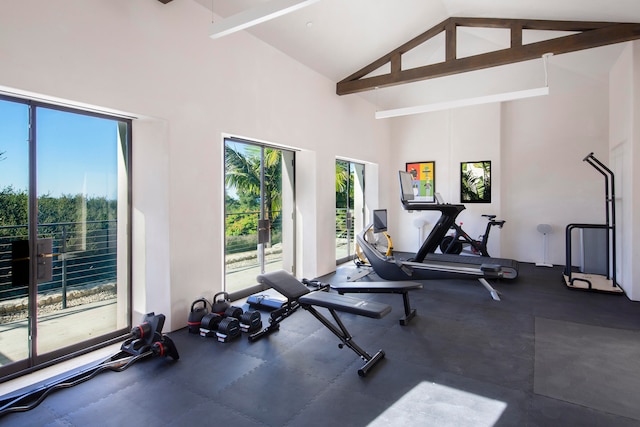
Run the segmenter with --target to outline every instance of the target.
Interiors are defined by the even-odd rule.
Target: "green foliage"
[[[83,223],[87,222],[112,220],[117,218],[117,201],[104,198],[86,198],[82,195],[63,195],[59,197],[53,197],[49,195],[40,196],[38,200],[38,220],[39,224]],[[0,229],[0,236],[7,236],[26,235],[28,219],[28,195],[25,190],[17,191],[11,185],[0,190],[0,226],[13,227],[5,230]],[[80,224],[75,224],[67,228],[72,235],[77,228],[78,232],[84,227]],[[38,231],[42,234],[48,234],[44,228]],[[15,226],[22,226],[16,230]]]
[[[28,197],[26,191],[16,191],[12,186],[8,186],[0,191],[0,226],[26,225],[28,220],[27,218],[28,212]],[[15,233],[15,231],[5,231],[10,234]],[[27,231],[25,226],[24,233],[26,234]]]
[[[336,170],[335,174],[336,180],[336,208],[347,208],[347,197],[353,198],[353,185],[351,185],[353,180],[349,170],[349,162],[338,160],[336,162]],[[351,194],[347,194],[347,189],[348,189]]]
[[[255,146],[247,145],[246,155],[229,145],[225,145],[225,183],[227,187],[235,188],[239,196],[236,200],[226,195],[226,209],[225,228],[227,236],[237,236],[257,233],[260,204],[260,184],[261,180],[260,171],[261,167],[260,148]],[[281,207],[282,156],[279,150],[264,148],[264,205],[266,218],[273,222],[278,218]]]
[[[245,213],[227,214],[226,219],[226,236],[238,236],[250,234],[256,234],[258,223],[258,212],[243,212]]]
[[[351,167],[352,163],[341,160],[336,160],[336,169],[335,173],[336,187],[336,238],[346,238],[349,233],[353,232],[353,223],[348,228],[347,213],[353,215],[354,199],[354,194],[356,183],[355,171]]]
[[[483,175],[481,176],[475,175],[472,169],[468,169],[463,164],[461,185],[462,201],[491,201],[491,195],[490,164],[489,162],[482,162]]]
[[[480,196],[478,186],[479,181],[478,177],[473,175],[472,171],[463,171],[462,188],[461,186],[462,200],[465,201],[473,201],[480,200]]]

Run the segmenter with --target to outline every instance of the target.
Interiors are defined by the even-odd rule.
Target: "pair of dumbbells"
[[[228,342],[240,336],[241,332],[252,332],[260,328],[262,324],[260,313],[255,311],[251,311],[243,312],[242,308],[231,306],[225,310],[223,314],[215,313],[209,313],[202,318],[200,328],[200,335],[204,337],[216,337],[219,342]]]

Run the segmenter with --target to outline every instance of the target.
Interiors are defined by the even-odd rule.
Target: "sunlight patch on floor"
[[[495,425],[507,407],[505,402],[489,398],[439,384],[423,381],[403,396],[370,423],[368,427],[380,427],[392,425],[419,425],[490,427]]]

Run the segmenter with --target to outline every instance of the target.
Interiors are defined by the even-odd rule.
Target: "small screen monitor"
[[[373,227],[374,233],[381,233],[387,231],[387,209],[379,209],[373,211]]]
[[[403,171],[399,171],[400,185],[401,195],[401,199],[403,202],[410,201],[414,199],[413,185],[413,179],[412,175],[408,172]]]

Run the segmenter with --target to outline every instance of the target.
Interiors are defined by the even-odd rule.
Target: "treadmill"
[[[441,216],[434,226],[429,235],[415,256],[405,259],[393,256],[387,256],[379,252],[366,238],[372,226],[371,224],[356,236],[356,241],[367,258],[376,274],[386,280],[416,280],[461,279],[476,278],[490,293],[493,299],[500,300],[498,293],[487,281],[487,279],[515,279],[518,274],[518,264],[516,260],[488,257],[482,257],[447,254],[438,254],[432,253],[449,229],[460,212],[465,209],[464,205],[458,204],[430,203],[415,201],[412,186],[412,178],[409,173],[400,171],[401,198],[404,209],[409,211],[418,210],[436,210],[441,212]]]
[[[441,197],[436,193],[436,203],[429,203],[415,199],[413,188],[413,177],[409,172],[399,171],[401,201],[404,209],[408,211],[416,210],[421,211],[429,210],[442,212],[440,217],[416,254],[410,260],[414,262],[424,263],[428,260],[456,263],[482,265],[500,265],[501,278],[514,279],[518,276],[518,262],[511,259],[488,257],[469,256],[450,254],[436,254],[435,251],[444,237],[451,228],[460,212],[464,210],[465,206],[461,204],[453,204],[443,203]]]

